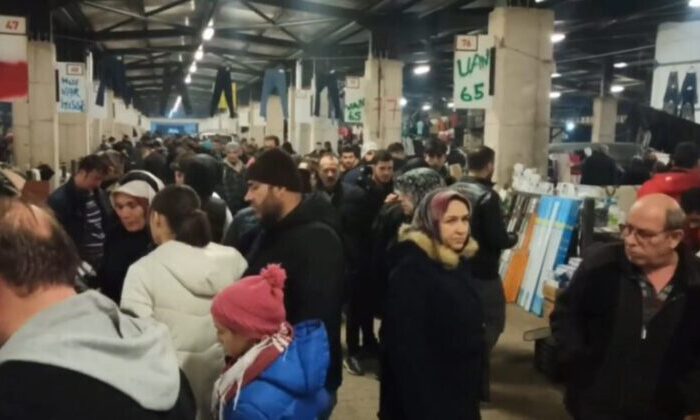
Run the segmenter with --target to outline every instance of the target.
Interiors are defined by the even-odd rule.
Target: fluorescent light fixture
[[[551,91],[549,95],[550,99],[557,99],[561,97],[561,92],[557,91]]]
[[[190,8],[193,12],[196,8],[196,5],[195,0],[191,0],[190,3]]]
[[[535,0],[535,3],[541,3],[547,0]]]
[[[448,102],[447,105],[447,107],[451,109],[454,108],[454,103],[452,102]]]
[[[407,104],[407,99],[402,97],[400,100],[400,105],[401,107],[405,107]]]
[[[700,8],[700,0],[689,0],[688,6],[689,5],[690,7],[699,8]]]
[[[562,76],[562,74],[557,72],[555,72],[551,74],[551,77],[554,78],[558,78]]]
[[[189,17],[185,17],[185,18],[184,22],[185,26],[189,26]]]
[[[566,35],[562,33],[553,33],[551,36],[551,42],[554,43],[558,43],[562,41],[566,38]]]
[[[429,111],[433,108],[432,107],[431,105],[426,103],[426,104],[423,105],[422,108],[423,111]]]
[[[572,121],[568,121],[567,123],[566,121],[566,131],[570,132],[574,130],[576,128],[576,124]]]
[[[628,64],[625,62],[618,62],[613,65],[614,67],[620,69],[628,67]]]
[[[184,80],[184,81],[186,84],[190,84],[192,80],[191,76],[189,73]]]
[[[181,103],[182,99],[182,97],[180,96],[178,96],[173,107],[170,111],[168,117],[168,118],[172,118],[173,116],[177,111],[177,110]]]
[[[431,71],[431,67],[428,65],[423,64],[415,67],[414,66],[413,73],[416,75],[423,75],[428,73]]]
[[[620,93],[624,91],[625,90],[624,86],[618,85],[612,85],[610,89],[610,92],[613,93]]]
[[[200,45],[200,46],[196,51],[194,55],[195,60],[198,61],[202,60],[202,59],[204,55],[203,47]]]
[[[213,27],[208,27],[206,28],[205,28],[202,34],[202,36],[203,40],[207,41],[211,40],[214,36],[214,34],[215,32]]]
[[[195,73],[197,71],[197,67],[196,62],[192,62],[191,66],[189,68],[189,73]]]

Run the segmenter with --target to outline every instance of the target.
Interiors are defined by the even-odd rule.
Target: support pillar
[[[370,140],[377,143],[379,147],[386,148],[390,143],[401,142],[401,132],[402,110],[400,103],[403,87],[403,62],[396,60],[370,58],[365,63],[364,85],[365,89],[365,105],[363,134],[365,141]]]
[[[593,118],[592,143],[614,143],[616,133],[617,111],[617,100],[613,97],[608,96],[604,97],[598,97],[594,99],[593,106]]]
[[[514,163],[522,163],[529,167],[536,167],[542,174],[546,174],[547,162],[547,151],[550,123],[550,107],[551,73],[553,69],[553,52],[551,37],[554,27],[554,15],[551,10],[522,8],[497,7],[489,16],[489,35],[496,36],[495,94],[492,109],[486,112],[485,129],[485,144],[496,151],[496,165],[495,180],[502,184],[509,184]]]
[[[55,74],[56,56],[55,46],[51,42],[29,41],[27,47],[27,53],[29,73],[29,93],[27,102],[13,102],[13,126],[15,134],[15,156],[17,164],[21,169],[25,170],[43,163],[48,164],[57,172],[59,167],[59,150],[58,117],[55,94],[56,88]],[[59,176],[55,176],[53,181],[57,184]]]

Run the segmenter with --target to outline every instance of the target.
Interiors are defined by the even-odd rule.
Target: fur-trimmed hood
[[[474,238],[470,236],[467,244],[460,254],[455,252],[444,245],[432,239],[425,233],[415,229],[408,225],[403,225],[399,231],[399,242],[409,241],[414,243],[427,254],[430,259],[440,263],[447,269],[455,269],[459,264],[461,257],[470,258],[474,256],[479,248],[478,244]]]

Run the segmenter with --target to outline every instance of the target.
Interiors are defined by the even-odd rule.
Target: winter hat
[[[282,325],[286,323],[286,311],[284,305],[284,294],[283,289],[287,277],[286,272],[280,265],[270,264],[257,276],[251,276],[244,278],[220,292],[214,299],[211,310],[212,315],[218,323],[230,330],[250,338],[258,339],[278,333]]]
[[[155,196],[164,186],[163,182],[158,178],[149,172],[142,170],[132,170],[126,174],[119,180],[118,185],[111,193],[110,198],[114,206],[114,198],[115,194],[122,193],[138,198],[147,199],[149,206]]]
[[[379,146],[375,142],[371,141],[364,141],[361,148],[361,156],[363,157],[372,151],[376,151],[379,150]]]
[[[280,149],[276,148],[265,151],[257,158],[253,164],[249,166],[246,176],[248,181],[255,181],[278,187],[283,187],[292,192],[302,192],[302,182],[296,166],[291,156]]]
[[[414,205],[418,205],[426,194],[433,190],[444,186],[444,179],[439,173],[432,169],[428,168],[418,168],[409,171],[398,177],[395,182],[395,189],[401,193],[409,195],[412,199]]]

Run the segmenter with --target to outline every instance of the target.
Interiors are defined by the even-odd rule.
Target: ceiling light
[[[192,80],[191,76],[189,73],[184,80],[184,81],[186,84],[190,84]]]
[[[620,69],[628,67],[628,64],[625,62],[618,62],[613,65],[614,67]]]
[[[213,17],[208,23],[208,27],[213,27],[214,23]]]
[[[195,73],[197,71],[197,67],[196,62],[193,62],[189,68],[189,73]]]
[[[184,22],[185,26],[189,26],[189,17],[185,17],[185,18]]]
[[[566,35],[562,33],[553,33],[551,36],[551,42],[554,43],[558,43],[562,41],[566,38]]]
[[[610,92],[613,93],[620,93],[624,91],[625,90],[624,86],[618,85],[612,85],[610,89]]]
[[[535,0],[535,3],[541,3],[547,0]]]
[[[168,117],[168,118],[172,118],[173,116],[176,112],[182,100],[182,96],[178,96],[173,107],[170,111]]]
[[[419,65],[415,67],[414,66],[413,73],[416,75],[422,75],[426,74],[430,72],[431,68],[429,65]]]
[[[195,60],[198,61],[202,60],[204,53],[202,46],[200,46],[197,50],[194,55]]]
[[[195,0],[191,0],[190,3],[190,7],[193,12],[196,8],[196,5]]]
[[[206,41],[207,41],[211,40],[214,36],[214,34],[215,32],[213,27],[208,27],[206,28],[205,28],[202,34],[202,38]]]
[[[432,107],[431,105],[426,103],[426,104],[423,105],[422,108],[423,111],[429,111],[433,108]]]
[[[555,72],[551,74],[551,77],[554,78],[558,78],[562,76],[562,74],[557,72]]]
[[[405,107],[407,105],[407,101],[405,97],[404,99],[403,96],[400,100],[400,105],[401,107]]]
[[[551,91],[549,95],[550,99],[557,99],[561,97],[561,92],[557,91]]]
[[[451,109],[455,108],[454,107],[454,103],[452,102],[448,102],[447,107]]]
[[[566,121],[566,131],[570,132],[574,130],[576,128],[576,124],[572,121],[568,121],[567,123]]]
[[[700,8],[700,0],[689,0],[689,6],[692,7],[696,8]]]

